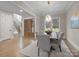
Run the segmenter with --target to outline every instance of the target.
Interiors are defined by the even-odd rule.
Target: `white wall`
[[[66,33],[67,35],[66,31],[67,33],[66,29],[67,31],[66,26],[66,22],[67,24],[66,19],[66,15],[64,14],[62,14],[58,17],[60,17],[60,31],[64,33],[64,37],[66,40],[67,36]]]
[[[44,23],[45,17],[43,16],[37,16],[36,19],[36,31],[38,34],[44,32]]]
[[[7,39],[12,37],[13,29],[13,15],[11,13],[3,12],[5,11],[0,11],[0,41]]]
[[[79,16],[79,2],[76,2],[69,10],[67,14],[67,38],[70,43],[77,49],[79,50],[79,29],[72,29],[70,25],[70,18],[73,16]]]

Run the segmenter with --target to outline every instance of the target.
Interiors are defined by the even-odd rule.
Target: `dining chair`
[[[42,49],[42,50],[47,52],[48,54],[48,58],[50,56],[51,48],[50,40],[49,36],[45,35],[38,35],[36,36],[38,41],[37,40],[38,51],[38,55],[39,57],[40,50],[38,49]]]
[[[57,32],[57,39],[53,39],[52,37],[51,42],[52,46],[58,46],[60,50],[60,52],[62,52],[61,47],[61,43],[63,39],[64,33],[63,32],[59,32],[58,34]]]
[[[60,49],[60,53],[62,51],[61,47],[61,43],[63,39],[64,33],[63,32],[59,32],[58,37],[58,44]]]

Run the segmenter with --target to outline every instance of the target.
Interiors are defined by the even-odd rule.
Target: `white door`
[[[0,11],[0,30],[1,28],[0,33],[1,37],[0,35],[2,41],[3,40],[4,40],[12,37],[13,35],[13,18],[12,14],[11,14],[4,12]]]

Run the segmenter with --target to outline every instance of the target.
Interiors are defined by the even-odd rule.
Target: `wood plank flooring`
[[[19,40],[17,35],[16,37],[12,39],[8,39],[1,42],[0,43],[0,57],[5,57],[3,56],[8,57],[24,57],[24,55],[23,55],[18,51],[20,51],[19,44]],[[29,40],[27,38],[26,40],[26,44],[28,44]]]
[[[5,41],[1,41],[0,44],[0,57],[28,57],[24,55],[19,52],[20,51],[19,44],[19,40],[17,35],[15,38],[6,40]],[[79,51],[78,51],[66,40],[64,40],[71,51],[72,53],[75,57],[79,57]],[[25,39],[26,44],[29,45],[27,44],[31,43],[31,39],[26,38],[22,38]]]

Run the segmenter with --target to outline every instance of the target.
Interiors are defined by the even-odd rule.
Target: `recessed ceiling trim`
[[[27,10],[22,6],[19,4],[16,3],[19,1],[13,1],[15,2],[10,2],[14,4],[28,13],[33,16],[35,16],[35,14]],[[18,3],[23,3],[21,2],[20,2]]]
[[[29,7],[31,10],[33,10],[34,13],[37,15],[38,15],[38,13],[36,12],[36,10],[34,10],[35,9],[30,6],[28,3],[26,3],[26,1],[22,1],[26,6]],[[39,14],[40,14],[40,13]]]

